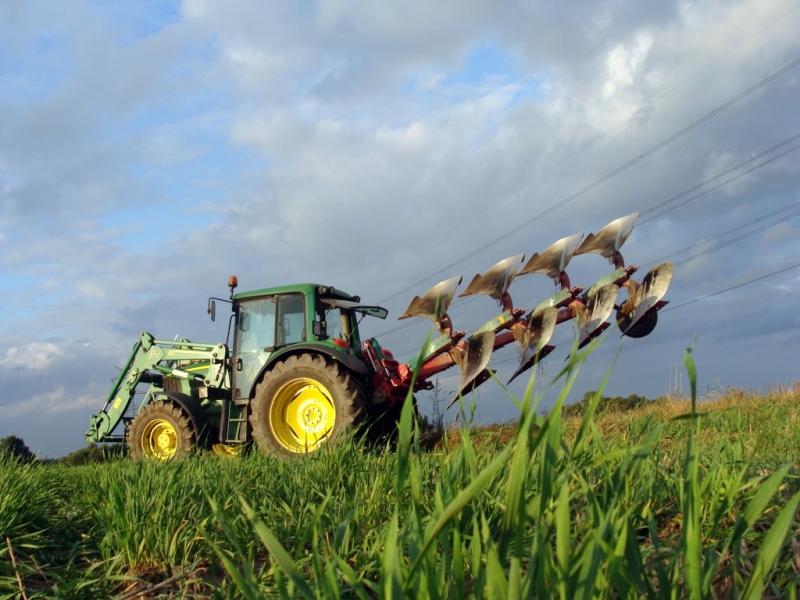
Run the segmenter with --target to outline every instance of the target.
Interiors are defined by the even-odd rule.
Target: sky
[[[208,320],[207,297],[226,297],[228,276],[237,274],[241,291],[304,282],[332,285],[390,310],[388,320],[365,319],[360,330],[408,361],[432,328],[428,320],[397,321],[412,299],[442,280],[462,274],[465,283],[506,257],[539,252],[568,234],[596,232],[611,220],[638,211],[641,218],[622,250],[627,265],[640,265],[636,280],[659,261],[677,265],[656,330],[647,338],[622,340],[614,328],[582,368],[569,401],[597,388],[613,363],[605,395],[689,393],[681,357],[693,343],[700,393],[708,399],[730,387],[761,391],[800,380],[800,268],[800,3],[772,0],[638,2],[629,0],[571,2],[455,0],[273,2],[196,0],[144,2],[11,0],[0,5],[0,438],[16,434],[41,456],[59,457],[82,447],[90,415],[98,411],[140,332],[214,343],[225,341],[226,319]],[[551,384],[564,364],[575,331],[565,322],[552,336],[557,348],[535,371],[544,409],[557,398],[561,383]],[[519,409],[497,382],[489,381],[474,394],[477,422],[513,420]],[[449,313],[457,330],[473,331],[500,311],[492,299],[481,296],[454,303]],[[555,291],[551,279],[537,274],[515,280],[510,290],[515,306],[532,308]],[[591,254],[574,257],[567,270],[574,285],[588,286],[612,270],[604,258]],[[496,352],[492,362],[504,382],[518,365],[512,345]],[[459,376],[454,368],[439,379],[443,393],[454,391]],[[423,412],[432,410],[434,400],[425,392],[418,397]],[[507,389],[520,396],[528,383],[522,376]]]

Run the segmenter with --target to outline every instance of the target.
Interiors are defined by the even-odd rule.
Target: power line
[[[701,68],[697,71],[650,102],[636,110],[632,114],[548,168],[540,172],[531,179],[515,188],[494,202],[489,203],[480,210],[474,213],[470,218],[475,216],[504,201],[525,188],[541,177],[588,148],[616,129],[629,121],[642,112],[653,106],[659,101],[666,97],[703,72],[759,35],[800,7],[800,3],[772,21],[738,44]]]
[[[381,300],[377,303],[382,304],[418,286],[432,278],[445,272],[455,266],[476,255],[537,221],[591,190],[682,136],[764,86],[800,63],[800,57],[764,79],[760,81],[735,97],[679,131],[592,183],[555,204],[519,225],[463,256],[457,260]]]
[[[694,191],[750,163],[799,138],[800,138],[800,133],[799,133],[787,139],[758,154],[722,171],[716,175],[668,199],[657,204],[641,213],[642,217]],[[653,218],[643,221],[640,225],[650,221]]]
[[[672,257],[697,248],[710,243],[749,226],[785,211],[796,206],[800,205],[800,200],[799,200],[772,212],[753,219],[750,221],[706,239],[698,241],[691,245],[663,256],[655,260],[647,262],[642,265],[644,267],[660,263]],[[701,256],[719,248],[721,248],[794,217],[800,215],[800,211],[798,211],[736,238],[729,240],[724,243],[709,250],[705,251],[697,256]],[[675,264],[684,264],[695,258],[693,257],[681,261]]]
[[[799,211],[783,217],[769,224],[763,226],[752,231],[727,241],[712,248],[706,250],[694,256],[675,262],[675,266],[683,265],[700,257],[715,251],[742,240],[783,222],[800,215],[800,211]]]
[[[763,276],[730,287],[711,294],[694,299],[690,301],[661,310],[660,313],[665,313],[688,305],[733,290],[773,276],[800,267],[800,263],[796,264]]]
[[[778,155],[767,160],[707,190],[659,213],[639,223],[640,227],[680,207],[717,189],[742,177],[762,167],[767,165],[784,156],[800,148],[800,145],[791,148]]]
[[[675,196],[668,200],[660,203],[654,207],[647,210],[644,214],[651,212],[657,208],[684,196],[688,193],[701,187],[709,182],[714,181],[727,174],[775,150],[800,137],[800,133],[781,142],[751,158],[712,177]],[[643,225],[667,213],[709,193],[750,173],[799,148],[800,144],[786,151],[781,154],[759,164],[746,171],[731,178],[671,208],[640,223],[639,226]],[[646,265],[655,264],[673,256],[718,239],[743,228],[749,225],[769,217],[797,205],[800,201],[798,201],[767,215],[755,219],[750,222],[737,227],[708,239],[672,253],[654,261],[644,264]],[[739,237],[724,244],[699,254],[695,257],[687,259],[676,264],[683,264],[698,257],[709,253],[733,243],[786,220],[795,216],[796,213],[763,227],[755,231]],[[398,325],[392,328],[379,333],[374,337],[378,338],[407,328],[419,322],[422,319],[413,319],[408,322]],[[453,309],[454,308],[473,298],[468,298],[452,305]],[[400,292],[390,297],[390,299],[399,295]],[[386,302],[384,299],[378,303]],[[447,269],[435,273],[438,274]]]

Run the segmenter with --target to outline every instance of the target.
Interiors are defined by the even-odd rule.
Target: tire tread
[[[141,444],[141,437],[144,427],[152,417],[162,418],[171,422],[175,428],[179,438],[177,449],[171,460],[179,459],[189,455],[194,451],[197,441],[197,436],[189,416],[178,404],[168,400],[158,400],[141,408],[131,423],[128,433],[128,444],[130,455],[135,461],[146,460]]]
[[[329,390],[335,399],[337,415],[341,412],[345,428],[335,427],[334,436],[338,436],[345,429],[351,429],[360,423],[366,416],[367,411],[361,387],[353,374],[336,361],[321,354],[304,353],[290,356],[284,360],[277,362],[265,375],[256,387],[254,398],[251,403],[250,421],[255,442],[265,454],[280,454],[286,456],[297,456],[289,452],[279,444],[270,431],[269,422],[270,398],[266,397],[272,384],[278,379],[289,378],[293,375],[314,377],[315,373],[325,373],[334,383],[334,389]],[[330,441],[335,443],[335,438]]]

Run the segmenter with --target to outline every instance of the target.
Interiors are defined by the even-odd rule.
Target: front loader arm
[[[199,344],[186,341],[170,341],[156,340],[148,333],[142,333],[125,365],[106,399],[104,407],[100,412],[90,418],[90,426],[85,435],[85,440],[91,443],[105,441],[118,425],[129,407],[139,383],[152,383],[159,380],[159,375],[152,372],[157,371],[162,375],[170,375],[184,379],[188,377],[202,380],[206,387],[223,388],[226,383],[228,349],[225,344]],[[205,376],[194,374],[175,368],[175,362],[187,360],[209,360],[209,367]]]

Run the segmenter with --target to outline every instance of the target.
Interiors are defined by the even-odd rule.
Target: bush
[[[126,455],[126,448],[124,444],[110,444],[102,445],[88,444],[87,446],[71,453],[59,461],[72,466],[76,466],[88,464],[96,464],[118,459]]]
[[[609,397],[601,396],[597,409],[598,413],[609,411],[629,411],[640,407],[650,402],[654,402],[643,396],[633,394],[625,398],[620,396],[614,397]],[[596,392],[590,391],[585,393],[582,399],[577,403],[563,407],[562,411],[563,417],[583,416]]]
[[[14,459],[26,462],[33,460],[34,455],[21,438],[12,435],[4,438],[0,441],[0,462],[4,462],[10,459]]]

